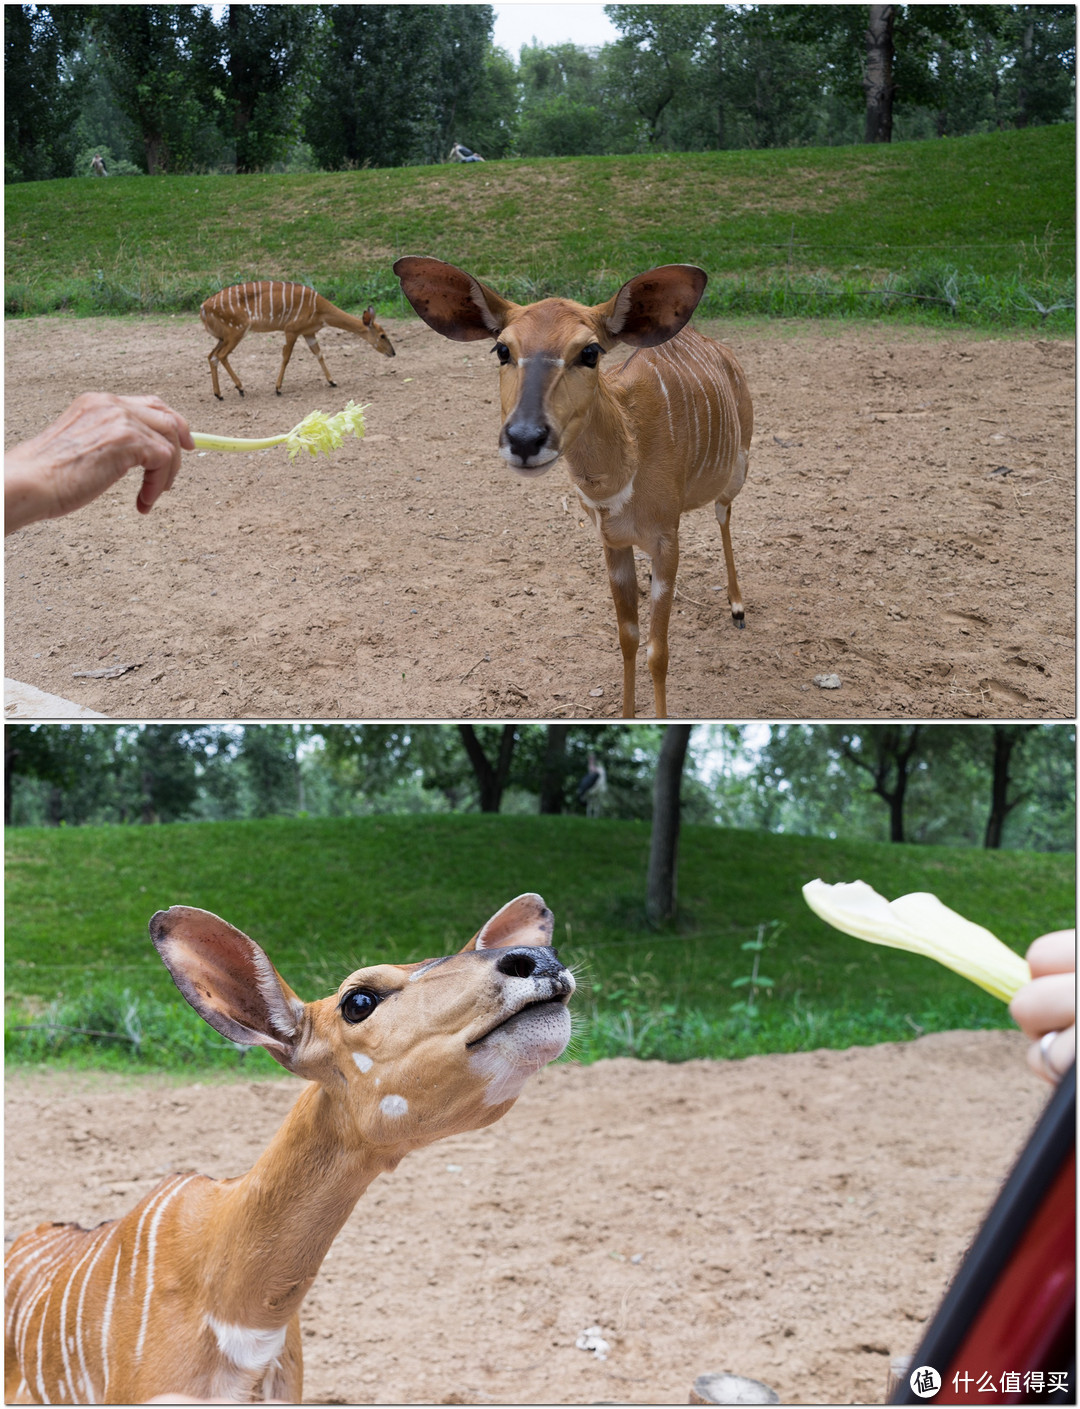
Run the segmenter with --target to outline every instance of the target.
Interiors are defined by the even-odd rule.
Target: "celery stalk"
[[[287,445],[290,461],[305,450],[314,457],[323,452],[327,455],[342,444],[346,434],[362,438],[365,430],[363,412],[368,408],[349,401],[342,411],[333,415],[314,410],[288,433],[267,438],[255,439],[222,436],[193,432],[192,438],[197,449],[205,450],[238,452],[262,450],[279,445]]]

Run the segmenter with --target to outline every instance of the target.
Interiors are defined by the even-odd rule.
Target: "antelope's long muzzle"
[[[561,364],[543,356],[520,359],[517,401],[504,420],[499,437],[500,454],[513,469],[527,476],[545,472],[560,455],[560,437],[557,427],[553,426],[546,404],[553,374]]]
[[[557,446],[550,444],[553,438],[551,429],[543,420],[520,418],[511,418],[502,427],[499,438],[499,453],[511,468],[526,476],[533,476],[546,472],[559,457],[560,452]]]

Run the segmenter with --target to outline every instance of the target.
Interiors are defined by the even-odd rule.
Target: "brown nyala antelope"
[[[395,351],[387,334],[374,319],[374,310],[369,306],[360,319],[339,309],[308,286],[295,283],[263,281],[230,286],[204,301],[199,314],[207,330],[219,341],[208,356],[215,398],[221,400],[217,364],[223,365],[242,397],[245,390],[227,360],[248,331],[284,330],[285,338],[282,360],[275,389],[280,396],[283,377],[297,339],[302,336],[318,362],[330,386],[337,386],[330,375],[317,340],[317,333],[325,326],[340,328],[357,334],[383,356],[394,357]]]
[[[681,513],[712,503],[720,525],[733,621],[741,628],[744,614],[731,547],[730,506],[746,477],[753,422],[751,399],[743,371],[731,350],[686,326],[704,290],[707,276],[695,266],[671,265],[655,268],[629,281],[607,302],[591,307],[555,297],[524,306],[510,302],[465,272],[431,257],[404,257],[393,266],[411,305],[434,330],[457,341],[493,338],[499,363],[502,416],[498,450],[507,463],[522,476],[542,475],[563,455],[583,506],[600,532],[616,611],[623,662],[623,715],[635,715],[635,668],[639,639],[635,544],[652,560],[651,612],[647,654],[658,718],[666,715],[667,634],[679,560],[678,532]],[[610,372],[601,369],[601,360],[620,341],[635,350]]]
[[[125,1216],[88,1230],[73,1224],[46,1223],[16,1239],[6,1258],[6,1402],[138,1404],[160,1394],[184,1394],[212,1402],[301,1401],[302,1363],[299,1308],[334,1238],[373,1178],[396,1167],[406,1153],[444,1137],[490,1125],[511,1107],[529,1076],[563,1052],[571,1030],[567,1006],[575,981],[551,948],[553,917],[538,894],[525,894],[508,903],[456,954],[409,965],[381,964],[351,973],[330,997],[302,1003],[254,941],[209,912],[181,906],[156,914],[150,922],[152,939],[183,995],[201,1016],[232,1042],[263,1045],[280,1064],[310,1082],[254,1168],[242,1177],[220,1180],[190,1174],[167,1177]]]

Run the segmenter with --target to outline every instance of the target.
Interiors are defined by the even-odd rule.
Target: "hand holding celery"
[[[249,451],[265,449],[283,444],[287,446],[290,460],[295,459],[304,449],[313,456],[338,448],[349,433],[361,439],[365,431],[363,413],[367,406],[358,406],[350,400],[342,412],[332,415],[314,410],[288,433],[261,439],[228,437],[192,432],[192,438],[197,449],[221,451]]]
[[[805,901],[822,919],[844,933],[875,943],[926,955],[938,961],[1007,1003],[1031,979],[1029,964],[989,932],[946,907],[930,893],[911,893],[890,903],[863,881],[829,885],[816,878],[802,887]]]

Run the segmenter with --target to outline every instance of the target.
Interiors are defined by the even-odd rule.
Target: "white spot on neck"
[[[256,1372],[262,1371],[279,1357],[284,1347],[287,1329],[262,1330],[220,1321],[212,1315],[207,1315],[207,1323],[214,1333],[221,1353],[238,1369]]]
[[[399,1095],[386,1095],[380,1102],[380,1110],[387,1116],[396,1117],[404,1115],[408,1112],[408,1101]]]
[[[373,1067],[373,1060],[365,1053],[358,1052],[353,1054],[353,1061],[362,1073],[367,1073]]]

